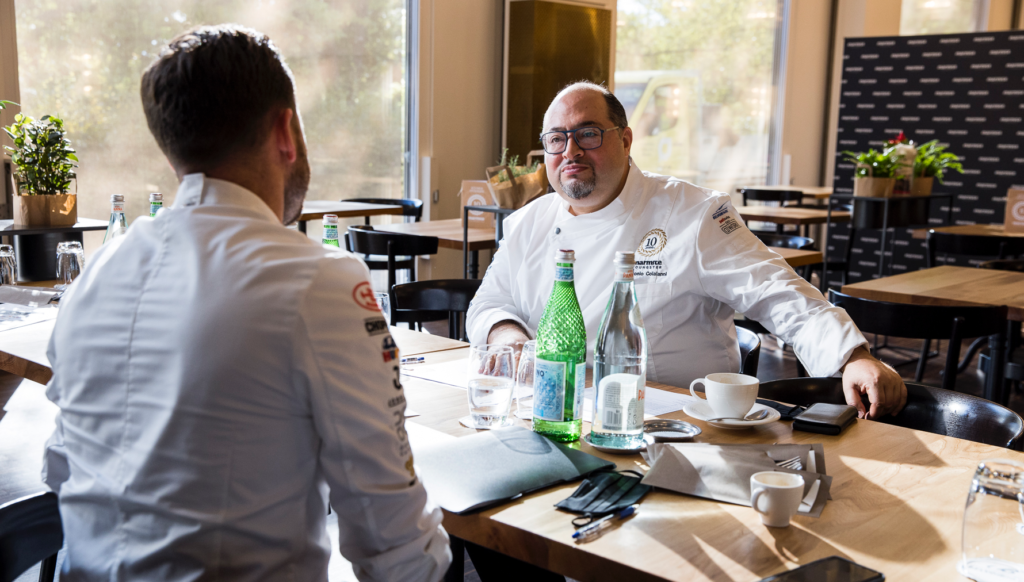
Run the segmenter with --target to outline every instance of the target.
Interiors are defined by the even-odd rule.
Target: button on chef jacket
[[[56,429],[47,446],[43,479],[58,493],[67,549],[62,580],[326,580],[331,545],[326,528],[328,494],[340,528],[340,552],[351,561],[360,580],[439,580],[448,566],[450,553],[440,514],[415,476],[403,422],[405,398],[397,377],[397,351],[369,288],[365,266],[345,251],[329,251],[303,234],[285,228],[262,200],[238,185],[193,174],[183,178],[173,208],[136,220],[126,234],[99,249],[62,301],[48,353],[54,373],[46,395],[60,407]]]
[[[616,251],[635,252],[634,282],[649,344],[647,379],[683,388],[709,373],[739,371],[740,359],[733,318],[735,311],[757,321],[791,345],[812,376],[831,376],[840,370],[853,350],[867,342],[845,311],[828,303],[817,289],[795,273],[781,256],[764,245],[746,228],[727,195],[669,177],[643,173],[632,163],[622,193],[603,210],[574,217],[558,194],[547,194],[504,219],[504,239],[468,312],[468,333],[472,343],[485,343],[490,327],[503,320],[513,320],[535,335],[554,282],[554,254],[559,249],[575,250],[575,288],[587,331],[588,359],[591,363],[600,321],[607,305],[615,273],[612,261]]]

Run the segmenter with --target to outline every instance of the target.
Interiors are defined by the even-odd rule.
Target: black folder
[[[431,499],[446,510],[460,515],[517,498],[522,495],[553,485],[578,479],[596,471],[614,468],[614,463],[554,442],[530,430],[520,427],[508,427],[479,433],[471,436],[417,446],[413,443],[417,472]]]

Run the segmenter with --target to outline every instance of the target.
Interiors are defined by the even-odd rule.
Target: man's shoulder
[[[666,203],[671,206],[673,214],[707,211],[711,206],[728,205],[730,199],[727,194],[710,188],[704,187],[670,176],[642,172],[644,180],[644,188],[649,194],[651,201]],[[663,205],[655,204],[657,208]]]

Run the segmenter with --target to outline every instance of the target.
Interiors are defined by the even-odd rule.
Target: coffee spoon
[[[714,422],[726,420],[747,421],[755,421],[760,420],[768,416],[769,412],[768,409],[764,409],[749,414],[742,418],[724,417],[708,419],[706,422]]]

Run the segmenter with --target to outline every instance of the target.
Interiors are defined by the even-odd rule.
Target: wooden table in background
[[[406,223],[375,226],[375,230],[427,236],[434,236],[438,238],[440,247],[458,250],[464,250],[463,241],[463,231],[461,219],[445,219],[414,223]],[[479,251],[496,248],[497,244],[495,240],[495,228],[467,228],[468,254],[468,259],[463,271],[471,278],[477,278],[479,261]]]
[[[340,201],[304,201],[302,213],[298,219],[298,228],[300,232],[306,232],[307,228],[306,224],[308,220],[322,219],[324,214],[334,214],[341,218],[364,217],[383,215],[402,215],[403,207],[396,205],[373,204],[369,203]]]
[[[828,213],[827,209],[797,207],[783,207],[759,206],[737,206],[736,210],[745,221],[758,221],[782,224],[802,225],[825,224],[828,220]],[[833,211],[831,215],[832,222],[837,223],[849,222],[851,218],[851,213],[846,211]]]
[[[812,250],[805,250],[793,249],[782,247],[769,247],[774,251],[781,255],[791,267],[799,267],[808,265],[821,263],[823,259],[823,255],[820,251]]]
[[[1014,233],[1009,233],[1004,230],[1004,225],[1000,224],[977,224],[973,225],[958,225],[928,228],[916,229],[912,231],[912,238],[919,239],[927,239],[928,230],[934,230],[938,232],[953,234],[973,236],[1016,237],[1020,237],[1024,238],[1024,232]]]
[[[740,193],[744,188],[773,191],[800,191],[805,198],[826,199],[833,193],[833,188],[825,186],[755,186],[737,187],[736,192]]]

